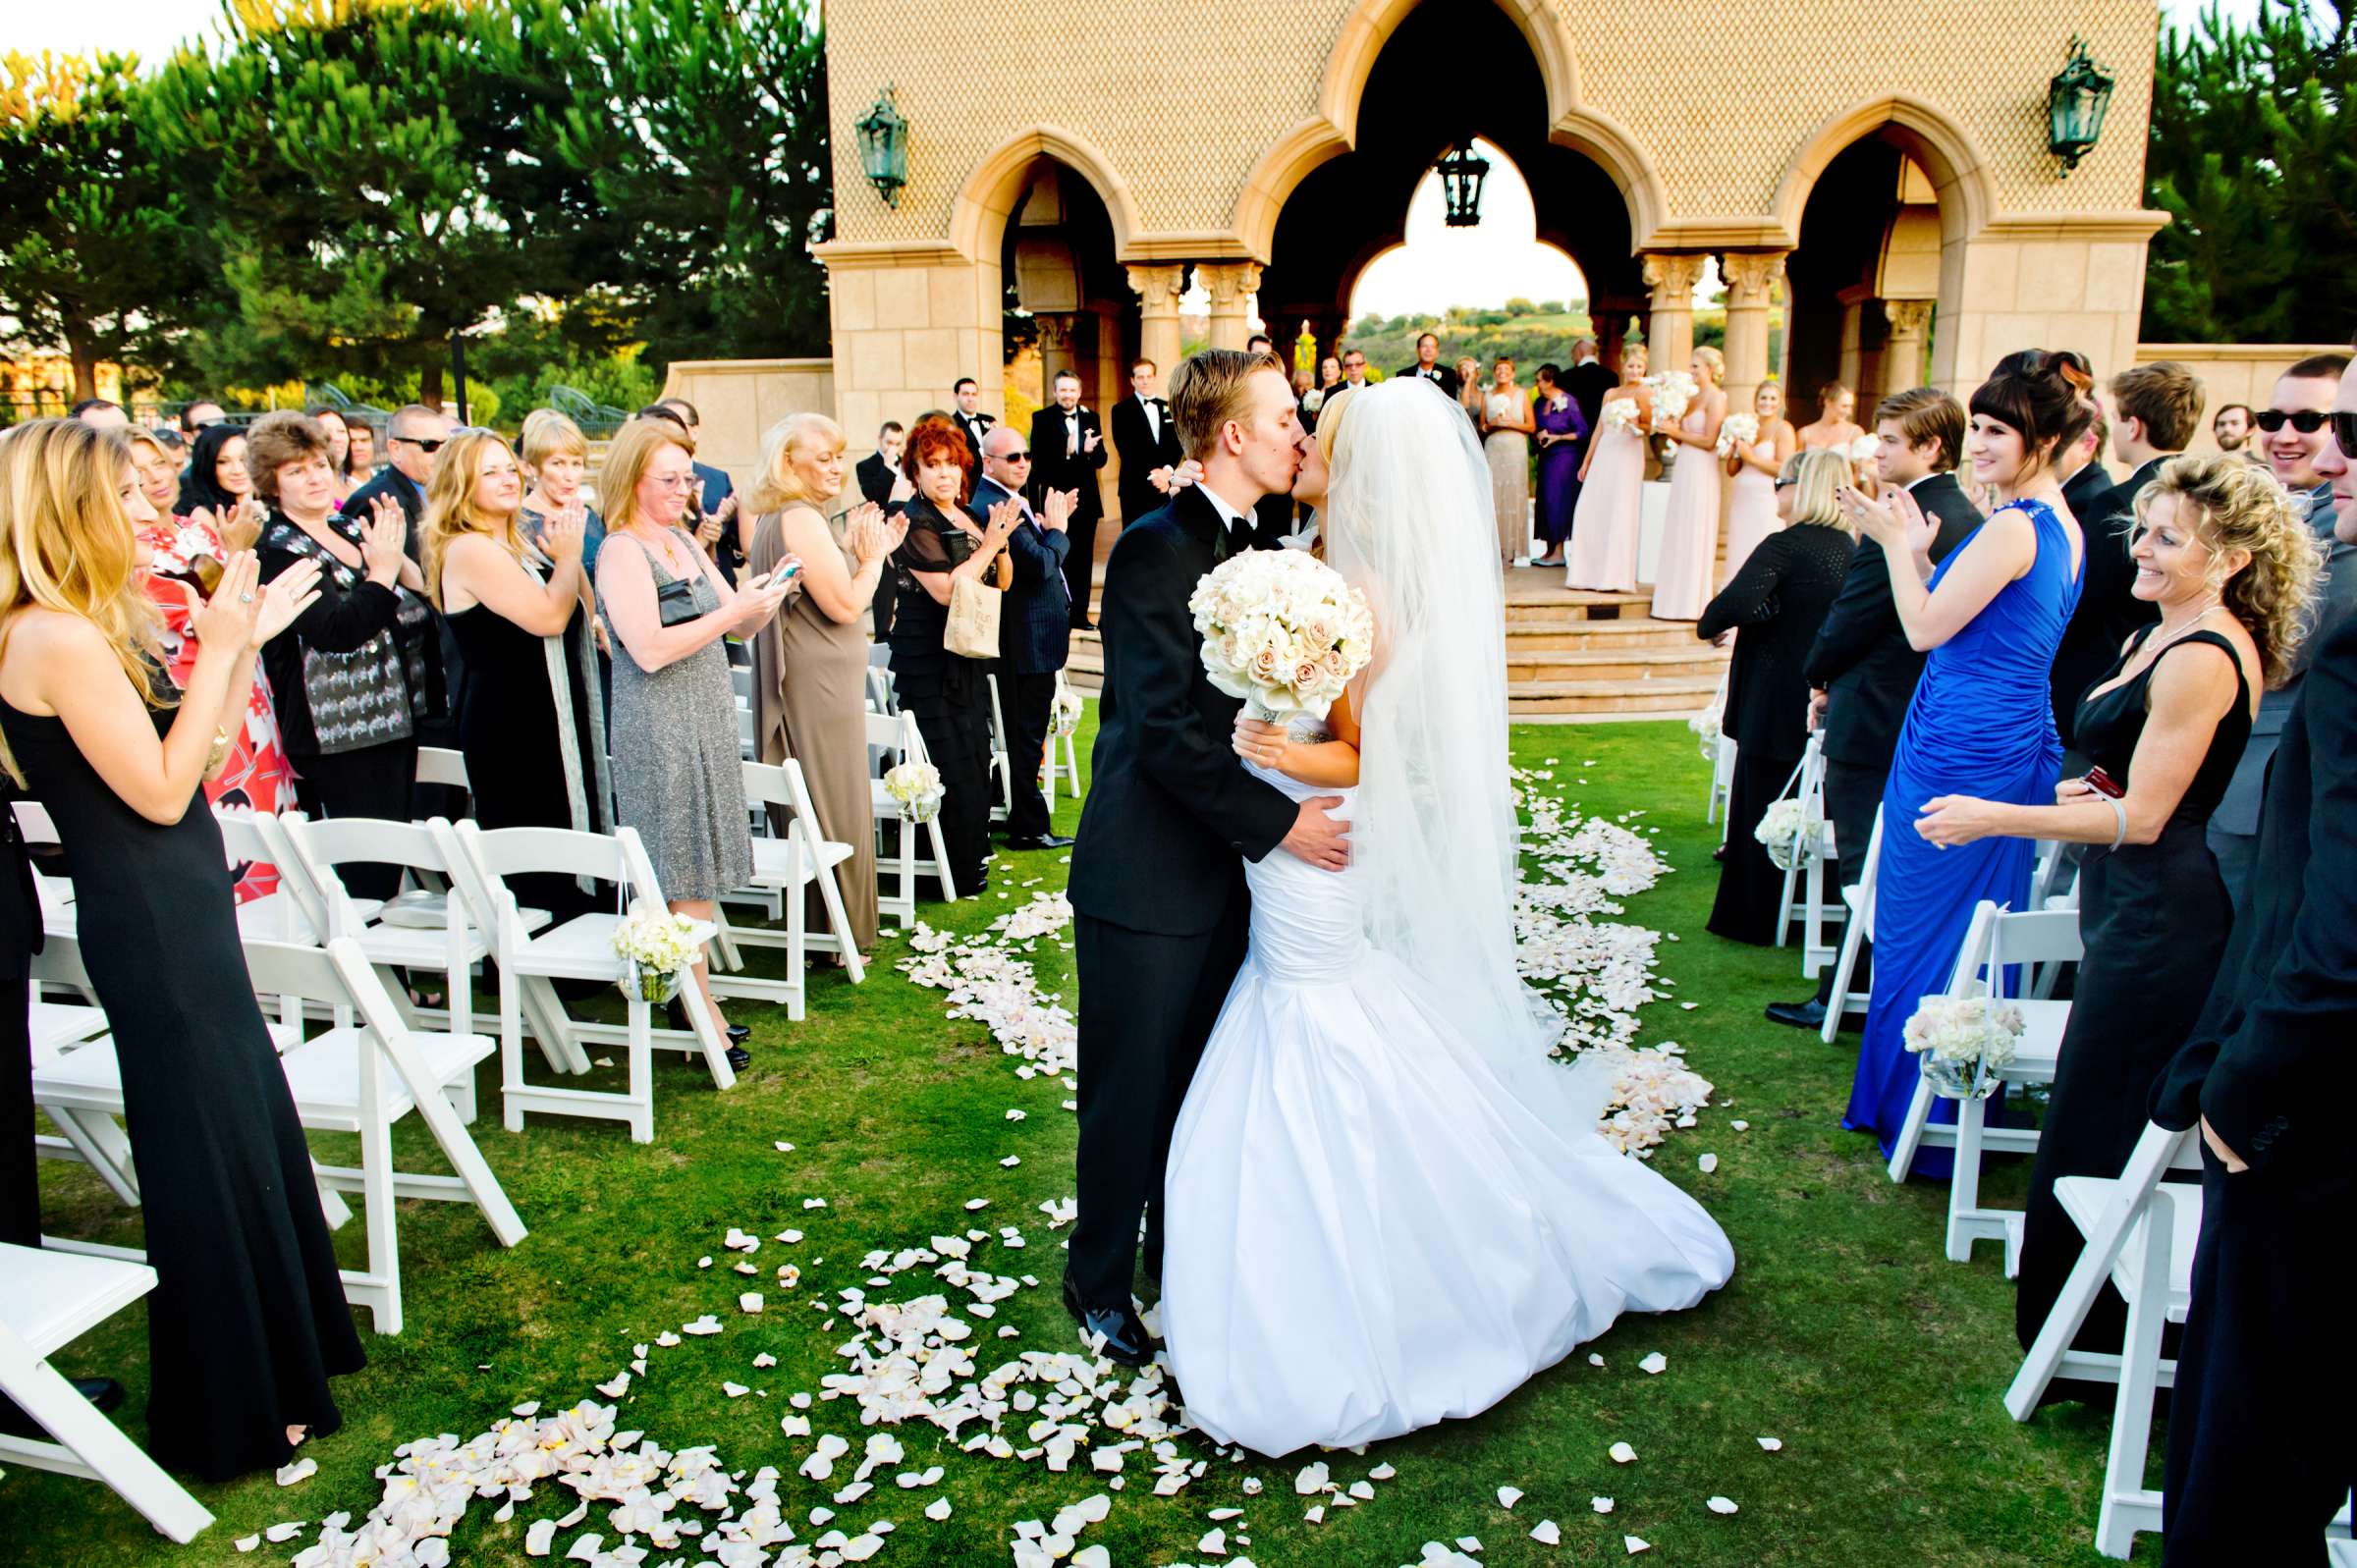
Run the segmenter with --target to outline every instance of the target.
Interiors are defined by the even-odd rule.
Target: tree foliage
[[[157,375],[170,367],[178,353],[185,317],[182,302],[204,291],[200,243],[192,230],[181,181],[142,127],[137,109],[141,88],[133,59],[109,53],[92,60],[11,54],[0,62],[0,314],[14,318],[17,337],[29,344],[63,348],[71,357],[76,398],[93,397],[98,362],[131,360]]]
[[[2168,27],[2160,41],[2147,163],[2148,201],[2173,219],[2151,243],[2142,331],[2147,342],[2344,342],[2357,326],[2357,293],[2337,282],[2338,261],[2357,250],[2357,133],[2347,116],[2357,71],[2354,0],[2272,0],[2248,26],[2224,19],[2214,4],[2188,32]]]

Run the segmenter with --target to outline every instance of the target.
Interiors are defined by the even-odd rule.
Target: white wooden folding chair
[[[844,953],[849,977],[854,985],[863,982],[864,968],[837,884],[836,869],[855,854],[851,845],[825,840],[799,766],[791,758],[778,765],[742,763],[744,793],[756,809],[774,806],[790,815],[785,833],[752,838],[755,870],[752,887],[774,893],[783,904],[784,930],[742,926],[732,928],[738,944],[785,948],[788,976],[781,980],[737,973],[712,973],[714,994],[782,1002],[795,1022],[805,1017],[807,951],[818,950]],[[807,931],[804,891],[816,885],[830,924],[823,934]]]
[[[2162,1493],[2144,1485],[2156,1390],[2173,1386],[2176,1365],[2160,1354],[2165,1325],[2186,1320],[2203,1201],[2199,1184],[2165,1181],[2166,1172],[2201,1169],[2196,1134],[2148,1125],[2118,1178],[2067,1176],[2056,1182],[2056,1199],[2087,1238],[2084,1248],[2003,1400],[2015,1421],[2027,1421],[2050,1384],[2057,1376],[2118,1385],[2096,1534],[2098,1551],[2120,1560],[2129,1556],[2136,1534],[2161,1530]],[[2129,1309],[2120,1353],[2080,1352],[2070,1347],[2108,1279],[2118,1291]]]
[[[272,823],[301,874],[322,903],[328,937],[352,937],[374,964],[384,971],[440,971],[446,980],[445,1009],[425,1009],[411,1004],[403,988],[398,1002],[406,1019],[442,1017],[459,1033],[473,1029],[472,969],[492,952],[488,931],[473,918],[466,898],[450,894],[450,851],[432,824],[358,818],[310,819],[289,812]],[[396,864],[417,888],[387,905],[368,907],[346,892],[338,868],[354,864]]]
[[[1795,792],[1806,818],[1814,818],[1819,824],[1782,875],[1776,943],[1784,946],[1796,913],[1803,926],[1803,976],[1814,978],[1826,963],[1836,960],[1837,949],[1824,942],[1824,929],[1829,920],[1838,924],[1846,918],[1837,898],[1829,899],[1826,888],[1828,867],[1838,864],[1833,827],[1825,812],[1823,737],[1821,732],[1810,734],[1797,774]],[[1838,888],[1837,870],[1833,882]],[[1796,905],[1796,885],[1800,895]]]
[[[938,878],[946,900],[958,896],[948,861],[946,841],[937,816],[921,825],[931,850],[930,860],[920,859],[915,849],[918,825],[908,820],[902,806],[885,790],[881,777],[871,781],[871,805],[879,837],[878,865],[880,912],[897,917],[904,928],[915,923],[916,878],[927,873]],[[929,761],[912,714],[866,715],[866,736],[871,753],[880,753],[886,770],[901,761]],[[888,855],[881,840],[887,823],[894,827],[894,848]],[[886,886],[887,872],[897,886]]]
[[[623,825],[611,836],[548,828],[486,830],[463,821],[453,831],[463,858],[495,909],[495,961],[515,987],[501,986],[502,1116],[509,1131],[520,1131],[527,1111],[626,1121],[633,1142],[653,1141],[652,1050],[656,1044],[701,1054],[717,1089],[728,1090],[737,1080],[727,1058],[727,1045],[692,979],[685,979],[680,994],[690,1031],[655,1030],[649,1002],[628,996],[629,1023],[621,1028],[570,1019],[551,982],[562,979],[620,984],[626,967],[611,944],[621,914],[587,913],[537,934],[528,931],[507,878],[538,872],[588,878],[614,885],[632,906],[666,907],[655,874],[634,830]],[[555,1048],[572,1072],[587,1071],[582,1042],[619,1043],[627,1049],[628,1088],[622,1093],[530,1085],[522,1079],[521,1037],[525,996],[533,997],[537,1028],[556,1032]],[[697,942],[710,942],[715,928],[698,922]]]
[[[1731,814],[1721,820],[1729,805],[1738,746],[1733,738],[1722,732],[1716,742],[1706,815],[1706,825],[1717,823],[1722,827],[1722,842],[1726,843],[1731,832]]]
[[[1850,988],[1864,944],[1872,939],[1875,899],[1883,832],[1883,814],[1878,805],[1869,838],[1863,872],[1857,884],[1840,890],[1846,912],[1842,942],[1820,1038],[1827,1044],[1833,1044],[1845,1014],[1850,1011],[1865,1012],[1870,1004],[1870,993],[1852,994]]]
[[[1953,1126],[1933,1125],[1929,1117],[1935,1096],[1928,1080],[1920,1078],[1890,1165],[1892,1181],[1903,1181],[1919,1148],[1945,1146],[1954,1150],[1945,1253],[1951,1261],[1968,1262],[1973,1241],[1986,1238],[2002,1242],[2007,1276],[2017,1269],[2023,1216],[2017,1211],[1989,1210],[1979,1206],[1980,1163],[1985,1149],[2033,1153],[2039,1140],[2036,1128],[1988,1127],[1985,1100],[1961,1099]],[[1974,910],[1946,995],[1952,998],[2002,999],[2018,987],[2005,978],[2007,967],[2078,958],[2082,951],[2076,910],[2008,912],[1984,899]],[[2004,1085],[2021,1086],[2053,1082],[2071,1003],[2024,998],[2011,1001],[2023,1014],[2024,1029],[2011,1060],[1991,1074]]]
[[[989,697],[989,769],[994,787],[994,803],[989,814],[989,821],[1002,822],[1011,818],[1013,801],[1013,782],[1009,732],[1005,722],[999,682],[994,673],[984,676]]]
[[[456,749],[420,745],[418,749],[415,783],[422,785],[439,785],[466,790],[470,789],[464,754]]]
[[[212,1524],[213,1516],[102,1414],[47,1360],[54,1352],[147,1294],[157,1283],[153,1270],[140,1264],[0,1243],[0,1389],[55,1440],[0,1434],[0,1462],[103,1482],[133,1506],[158,1531],[184,1545]]]
[[[870,643],[868,650],[868,665],[866,678],[866,696],[870,712],[896,716],[900,710],[897,695],[897,681],[890,663],[891,651],[888,643]]]
[[[1060,782],[1068,787],[1071,798],[1078,800],[1080,791],[1075,743],[1076,726],[1073,733],[1056,734],[1052,731],[1043,761],[1043,789],[1052,810],[1058,796]],[[1056,703],[1061,707],[1077,696],[1061,668],[1055,675]]]

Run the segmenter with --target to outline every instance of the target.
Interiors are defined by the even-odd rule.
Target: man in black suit
[[[1093,629],[1087,614],[1093,585],[1095,535],[1102,508],[1098,475],[1110,457],[1097,414],[1080,404],[1081,384],[1076,372],[1061,370],[1053,380],[1053,404],[1034,413],[1029,445],[1032,456],[1029,498],[1033,510],[1043,512],[1048,491],[1075,491],[1078,497],[1070,518],[1067,578],[1070,588],[1069,622],[1072,629]]]
[[[1366,377],[1366,356],[1363,351],[1353,348],[1347,348],[1341,357],[1344,386],[1361,390],[1369,384]]]
[[[2089,512],[2074,512],[2085,540],[2085,563],[2082,591],[2056,653],[2052,689],[2055,719],[2065,747],[2075,753],[2075,726],[2078,700],[2117,663],[2128,636],[2161,619],[2158,605],[2133,597],[2136,566],[2128,554],[2136,497],[2156,476],[2163,461],[2180,453],[2198,430],[2204,396],[2203,384],[2181,363],[2163,361],[2134,367],[2111,378],[2111,450],[2132,472]],[[2065,764],[2065,776],[2085,772],[2075,757]]]
[[[1113,409],[1110,434],[1120,461],[1119,499],[1124,526],[1136,522],[1163,504],[1163,495],[1153,486],[1150,476],[1155,469],[1175,466],[1183,459],[1168,403],[1153,391],[1160,372],[1153,360],[1140,358],[1128,367],[1132,393]]]
[[[1072,491],[1047,491],[1037,512],[1026,498],[1034,458],[1019,432],[1001,424],[985,438],[984,477],[975,486],[974,505],[986,514],[999,503],[1014,500],[1026,519],[1008,538],[1014,584],[1002,598],[1000,625],[1001,655],[998,665],[1010,764],[1010,810],[1005,832],[1008,848],[1027,850],[1069,848],[1073,839],[1053,835],[1049,808],[1037,783],[1048,741],[1057,674],[1067,662],[1069,637],[1069,551],[1073,547],[1067,528],[1076,503]]]
[[[861,460],[855,467],[855,478],[864,501],[881,507],[890,505],[895,487],[901,480],[900,460],[905,438],[904,427],[898,421],[888,420],[878,429],[877,450]],[[888,640],[897,589],[894,571],[888,568],[881,574],[871,603],[872,640],[879,643]]]
[[[1582,337],[1574,343],[1572,351],[1573,364],[1564,374],[1562,385],[1580,410],[1589,431],[1597,430],[1603,399],[1618,382],[1617,375],[1601,363],[1595,339]]]
[[[964,436],[978,463],[981,457],[983,440],[991,428],[999,422],[995,416],[981,410],[978,384],[971,376],[959,378],[954,387],[956,410],[952,416]]]
[[[691,466],[698,483],[702,514],[708,517],[720,514],[724,504],[735,494],[733,480],[725,469],[691,459]],[[700,441],[700,415],[694,406],[684,398],[671,397],[660,400],[659,406],[671,410],[689,432],[691,440]]]
[[[2347,1420],[2347,1240],[2357,1219],[2357,1146],[2344,1119],[2357,1088],[2357,620],[2345,621],[2323,641],[2281,733],[2262,821],[2247,915],[2238,917],[2209,1000],[2187,1043],[2154,1091],[2153,1120],[2178,1130],[2199,1126],[2204,1148],[2201,1227],[2169,1415],[2164,1501],[2164,1568],[2205,1568],[2224,1563],[2324,1564],[2323,1531],[2348,1495],[2357,1465],[2357,1429]],[[2357,375],[2343,373],[2333,408],[2346,427],[2318,463],[2333,493],[2338,540],[2357,544]]]
[[[1339,870],[1347,860],[1346,825],[1326,816],[1339,796],[1295,802],[1236,765],[1232,732],[1242,703],[1210,685],[1187,602],[1200,576],[1251,540],[1251,507],[1267,493],[1288,491],[1300,460],[1292,390],[1280,368],[1237,351],[1213,350],[1181,363],[1173,374],[1170,399],[1184,451],[1204,466],[1204,479],[1123,532],[1108,563],[1101,720],[1070,876],[1079,985],[1077,1211],[1063,1293],[1086,1342],[1102,1335],[1104,1356],[1133,1367],[1150,1362],[1154,1348],[1130,1303],[1141,1215],[1148,1221],[1147,1272],[1159,1276],[1162,1185],[1173,1125],[1196,1064],[1245,950],[1249,902],[1242,866],[1282,847],[1312,865]]]
[[[346,499],[341,509],[347,515],[365,517],[379,496],[391,495],[403,511],[408,526],[406,550],[412,561],[421,561],[420,525],[424,504],[424,488],[436,454],[453,433],[457,422],[440,411],[421,405],[408,405],[395,412],[387,424],[387,465]]]
[[[1809,652],[1803,671],[1812,692],[1812,727],[1824,730],[1826,813],[1835,830],[1840,886],[1853,888],[1865,873],[1867,850],[1902,726],[1926,656],[1911,648],[1894,607],[1885,556],[1873,540],[1861,540],[1854,550],[1844,582]],[[1931,554],[1935,563],[1946,558],[1983,519],[1952,474],[1966,431],[1966,413],[1950,395],[1925,386],[1892,395],[1877,406],[1877,473],[1883,485],[1903,487],[1938,524]],[[1770,1021],[1811,1029],[1822,1027],[1835,972],[1825,969],[1818,996],[1805,1001],[1770,1003],[1765,1012]],[[1870,950],[1862,946],[1851,985],[1863,993],[1871,974]]]
[[[2101,460],[2110,443],[2110,423],[2099,400],[2092,398],[2085,400],[2091,415],[2088,427],[2068,452],[2056,454],[2056,470],[2065,504],[2074,519],[2096,517],[2108,509],[2110,495],[2116,485]]]
[[[1461,383],[1455,371],[1438,362],[1440,345],[1437,335],[1427,332],[1420,335],[1416,342],[1417,360],[1396,373],[1402,377],[1419,377],[1433,382],[1454,402],[1461,391]]]

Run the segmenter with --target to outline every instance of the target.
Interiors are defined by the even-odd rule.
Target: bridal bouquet
[[[1780,870],[1789,870],[1805,861],[1812,852],[1822,826],[1823,817],[1806,814],[1799,798],[1787,796],[1774,802],[1768,807],[1754,831],[1754,837],[1766,849],[1772,863]]]
[[[1638,406],[1635,399],[1619,399],[1605,404],[1601,411],[1601,424],[1606,431],[1637,432],[1638,428]]]
[[[1051,731],[1056,738],[1068,738],[1075,733],[1083,716],[1083,699],[1074,691],[1069,688],[1059,688],[1052,700],[1050,715]]]
[[[1995,1072],[2013,1060],[2025,1023],[2018,1006],[1985,998],[1925,998],[1902,1029],[1905,1048],[1919,1056],[1921,1069],[1936,1093],[1950,1099],[1985,1099],[1999,1086]]]
[[[1732,458],[1738,445],[1747,446],[1757,441],[1759,434],[1759,422],[1755,415],[1744,413],[1730,413],[1724,419],[1716,451],[1721,458]]]
[[[944,786],[937,769],[929,763],[904,762],[887,771],[882,781],[887,795],[901,806],[910,822],[921,824],[930,821],[937,813],[944,797]]]
[[[684,971],[692,963],[697,950],[692,920],[642,900],[614,928],[611,938],[612,949],[625,960],[626,969],[621,985],[625,997],[656,1003],[668,1002],[679,994]]]
[[[1304,551],[1246,551],[1221,564],[1199,581],[1188,603],[1195,628],[1202,637],[1201,661],[1214,687],[1245,701],[1248,716],[1270,723],[1299,712],[1323,718],[1348,681],[1367,664],[1372,652],[1372,617],[1364,595],[1331,568]]]
[[[1685,371],[1672,370],[1646,376],[1643,383],[1652,390],[1654,410],[1658,416],[1674,422],[1681,419],[1699,389],[1693,377]]]

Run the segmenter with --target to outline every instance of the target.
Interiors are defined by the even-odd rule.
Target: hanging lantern
[[[2101,135],[2115,82],[2091,60],[2084,40],[2074,35],[2071,41],[2071,54],[2063,70],[2050,81],[2050,151],[2062,161],[2061,177],[2065,177],[2096,144]]]
[[[890,207],[897,208],[899,195],[907,179],[907,123],[896,107],[893,85],[887,84],[865,117],[855,125],[864,174]]]
[[[1470,227],[1479,225],[1482,187],[1490,168],[1489,163],[1476,154],[1469,139],[1457,141],[1438,162],[1436,168],[1443,181],[1445,200],[1445,224],[1449,227]]]

